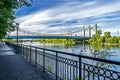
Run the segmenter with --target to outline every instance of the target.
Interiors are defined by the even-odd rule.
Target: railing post
[[[25,53],[24,48],[24,44],[23,47],[23,58],[25,54],[24,51]]]
[[[58,80],[58,73],[59,69],[58,64],[58,52],[56,52],[56,80]]]
[[[19,46],[17,44],[17,54],[19,54]]]
[[[21,57],[23,53],[23,46],[22,48],[23,45],[22,44],[20,45],[21,49]]]
[[[45,72],[45,49],[43,49],[43,72]]]
[[[20,55],[22,55],[22,44],[20,44],[19,48],[20,46]]]
[[[30,64],[31,62],[31,43],[30,45]]]
[[[82,60],[80,56],[79,59],[79,80],[82,80]]]
[[[25,51],[26,55],[26,59],[28,59],[27,54],[28,56],[27,51],[27,45],[26,47],[26,53]]]
[[[18,50],[19,52],[17,53],[21,54],[21,44],[18,44]]]
[[[35,49],[35,66],[37,66],[37,46]]]

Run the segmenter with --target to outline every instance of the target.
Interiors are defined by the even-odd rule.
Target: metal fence
[[[120,80],[120,62],[109,60],[96,58],[88,56],[81,55],[75,54],[59,51],[48,49],[35,47],[33,46],[23,45],[19,45],[18,48],[19,54],[20,54],[36,66],[40,65],[43,69],[43,72],[50,72],[56,79],[54,80]],[[13,44],[7,44],[10,46],[16,49],[17,46]]]

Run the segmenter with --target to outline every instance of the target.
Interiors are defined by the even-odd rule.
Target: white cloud
[[[116,21],[120,21],[120,18],[119,17],[113,18],[106,18],[102,17],[104,18],[100,18],[94,21],[99,22],[103,22]]]
[[[67,26],[66,25],[65,23],[66,21],[78,19],[83,19],[91,17],[96,18],[100,17],[98,18],[100,19],[95,20],[96,22],[94,23],[99,22],[98,25],[107,25],[107,23],[104,24],[104,21],[108,21],[107,17],[106,19],[105,17],[104,19],[105,15],[110,14],[108,15],[113,15],[112,13],[120,11],[120,2],[119,0],[117,1],[119,2],[115,1],[111,3],[107,3],[104,5],[98,5],[101,3],[96,0],[97,1],[88,2],[84,3],[76,2],[71,2],[64,4],[60,6],[56,6],[56,7],[41,11],[38,11],[34,13],[32,13],[26,16],[19,17],[15,20],[20,23],[20,28],[26,29],[27,30],[36,32],[38,31],[45,32],[49,32],[50,30],[54,31],[58,31],[57,32],[63,29],[69,30],[71,28],[75,28],[80,27],[86,24],[86,22],[83,23],[80,21],[79,20],[77,24],[72,23],[71,25]],[[58,20],[62,21],[60,23],[61,24],[64,24],[62,25],[59,25],[55,27],[49,27],[50,25],[59,24],[54,21],[60,21]],[[119,18],[113,18],[115,19],[110,19],[113,20],[119,20]],[[49,25],[48,22],[51,22]],[[36,21],[37,23],[37,24],[35,23]],[[104,18],[100,18],[101,17],[102,17]],[[64,27],[63,25],[65,25]],[[100,22],[101,21],[103,22]],[[30,24],[32,25],[29,25]]]

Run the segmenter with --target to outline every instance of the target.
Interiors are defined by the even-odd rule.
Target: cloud
[[[36,32],[38,31],[50,33],[48,32],[63,32],[73,30],[77,30],[81,27],[87,25],[96,23],[103,28],[104,25],[106,25],[110,24],[109,21],[115,21],[120,20],[119,18],[120,16],[119,16],[115,18],[106,18],[108,13],[110,17],[116,15],[114,16],[120,15],[119,13],[120,11],[120,1],[118,0],[112,2],[112,0],[109,4],[109,2],[101,3],[101,5],[99,0],[95,0],[97,1],[81,2],[78,1],[74,2],[69,2],[55,7],[43,10],[37,11],[28,15],[19,17],[15,21],[20,23],[20,28],[26,29],[27,30]],[[116,26],[120,23],[117,22],[115,26]],[[113,27],[115,25],[113,25],[109,27]],[[112,28],[106,27],[110,29]],[[72,22],[73,21],[75,22]],[[105,23],[106,22],[108,23]]]

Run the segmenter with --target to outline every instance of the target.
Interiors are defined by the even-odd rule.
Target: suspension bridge
[[[12,39],[16,38],[27,39],[33,39],[48,38],[60,38],[73,39],[86,40],[90,39],[92,35],[96,33],[98,26],[97,28],[97,24],[93,25],[91,25],[83,27],[82,27],[77,31],[69,31],[65,33],[56,33],[58,34],[54,33],[45,33],[33,32],[22,29],[19,28],[18,31],[18,37],[16,33],[17,33],[17,29],[16,32],[14,34],[10,34],[10,33],[5,37],[8,39]]]

